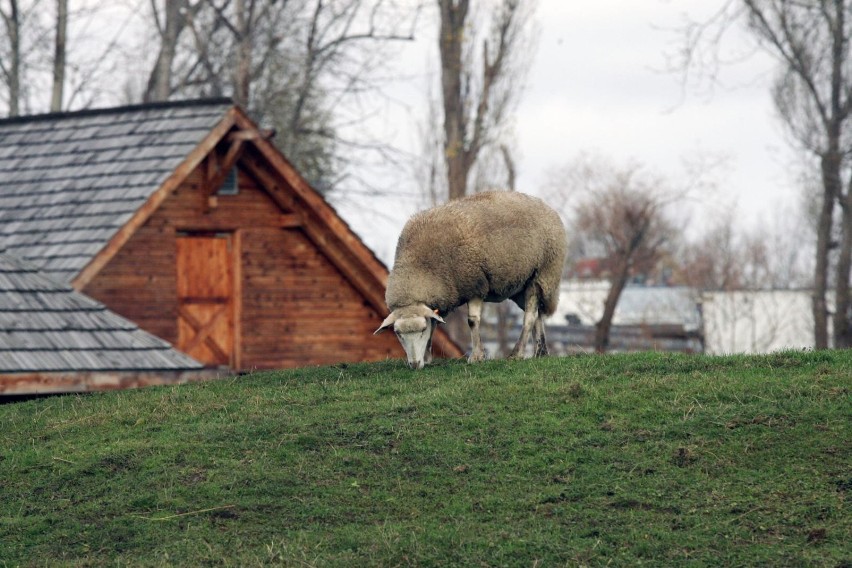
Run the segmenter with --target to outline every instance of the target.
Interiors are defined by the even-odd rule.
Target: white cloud
[[[580,151],[595,150],[617,161],[636,160],[664,174],[672,174],[682,160],[697,152],[729,155],[729,170],[723,180],[722,194],[729,200],[737,200],[746,219],[762,211],[769,200],[790,199],[793,192],[784,182],[785,145],[768,97],[771,60],[761,53],[722,70],[723,85],[709,94],[683,93],[677,74],[664,72],[665,52],[673,50],[677,38],[670,30],[679,22],[682,9],[708,11],[708,2],[638,2],[627,0],[609,0],[594,2],[565,2],[561,0],[541,0],[539,15],[541,30],[539,51],[530,72],[529,84],[517,116],[518,145],[522,155],[520,187],[536,187],[550,167],[566,163]],[[750,41],[744,31],[732,29],[728,48],[742,52]]]
[[[721,70],[720,85],[710,93],[683,92],[678,75],[664,72],[665,55],[678,47],[676,35],[670,31],[682,21],[683,12],[700,18],[721,7],[721,0],[710,2],[703,0],[600,0],[593,2],[538,0],[538,46],[519,107],[515,127],[519,160],[518,188],[534,193],[552,167],[567,163],[581,151],[596,151],[615,161],[637,161],[664,175],[679,176],[681,161],[698,153],[728,156],[726,169],[719,173],[721,200],[738,203],[738,210],[745,220],[754,220],[775,203],[794,202],[796,193],[785,167],[791,156],[768,97],[773,61],[762,52]],[[405,47],[402,69],[412,78],[398,90],[407,108],[390,110],[384,115],[385,127],[406,150],[417,153],[417,137],[407,125],[425,109],[428,77],[437,71],[437,51],[433,28],[420,34],[416,43]],[[353,225],[368,240],[387,250],[385,243],[394,241],[405,219],[396,205],[376,205],[381,211],[393,211],[398,221],[364,222],[353,216]],[[752,42],[746,31],[733,28],[727,39],[726,53],[747,53]],[[370,235],[381,225],[381,236]],[[417,205],[407,202],[406,211]]]

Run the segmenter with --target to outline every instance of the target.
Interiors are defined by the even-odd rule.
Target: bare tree
[[[647,270],[659,260],[663,248],[671,238],[671,228],[662,216],[660,203],[653,197],[638,189],[626,185],[613,187],[604,194],[596,196],[578,209],[577,227],[604,245],[613,269],[610,280],[611,286],[605,302],[602,317],[596,325],[595,350],[602,353],[608,346],[612,321],[619,298],[630,277],[638,271]]]
[[[674,281],[690,286],[696,293],[696,301],[702,301],[705,345],[713,353],[746,351],[755,353],[807,343],[800,334],[800,329],[813,329],[811,308],[802,313],[802,288],[808,285],[808,275],[813,271],[803,262],[802,243],[810,240],[810,231],[804,226],[805,220],[782,209],[776,209],[771,223],[764,222],[748,225],[738,222],[731,207],[715,217],[715,221],[697,238],[683,246],[677,255],[679,268]]]
[[[835,290],[834,340],[837,347],[852,346],[852,331],[848,322],[850,260],[852,256],[852,203],[848,187],[844,189],[843,177],[850,177],[849,153],[852,149],[849,120],[852,109],[852,80],[848,42],[852,39],[849,18],[850,4],[845,0],[826,1],[812,4],[777,0],[771,3],[744,0],[751,28],[782,61],[784,68],[775,85],[774,96],[776,107],[789,130],[805,149],[818,156],[822,175],[823,195],[817,234],[814,298],[815,337],[817,349],[828,346],[826,293],[828,289],[829,256],[835,202],[841,204],[843,237],[838,260]]]
[[[206,4],[215,14],[213,19],[214,29],[225,30],[231,37],[230,45],[234,56],[230,64],[230,72],[233,98],[236,103],[244,107],[249,107],[252,83],[260,71],[255,65],[258,58],[257,50],[262,50],[259,59],[264,62],[275,49],[277,42],[273,41],[261,46],[260,40],[263,26],[274,16],[273,12],[276,8],[276,0],[234,0],[233,4],[227,1],[204,0]],[[198,51],[199,56],[208,59],[202,62],[205,67],[211,67],[209,59],[213,53],[209,48],[203,48]],[[286,8],[289,2],[283,2],[280,7]],[[199,41],[201,37],[196,30],[196,40]],[[317,1],[317,7],[321,6],[323,2]]]
[[[552,176],[550,203],[560,204],[564,215],[568,218],[575,246],[585,249],[587,255],[600,257],[608,268],[606,276],[610,283],[601,318],[596,324],[595,351],[602,352],[607,351],[614,314],[622,292],[631,278],[652,274],[677,243],[677,232],[667,209],[686,198],[687,190],[677,191],[669,189],[666,181],[645,171],[637,165],[616,166],[598,158],[584,156]]]
[[[809,287],[812,270],[802,245],[812,241],[814,237],[807,220],[788,207],[769,207],[769,216],[748,224],[736,217],[736,206],[730,205],[709,216],[713,219],[703,232],[685,242],[676,253],[677,270],[674,278],[677,283],[687,285],[700,292],[746,290],[789,290]]]
[[[169,96],[186,97],[230,95],[259,121],[274,127],[279,133],[274,142],[321,192],[335,188],[349,173],[350,155],[368,152],[389,153],[386,144],[360,136],[357,140],[346,139],[342,133],[346,126],[364,119],[368,111],[353,112],[351,120],[344,118],[344,109],[361,104],[368,94],[380,90],[379,70],[383,68],[389,46],[394,42],[412,40],[420,5],[401,7],[389,0],[350,0],[330,2],[326,0],[178,0],[160,5],[153,2],[157,37],[161,47],[148,84],[149,100]]]
[[[764,50],[779,59],[780,69],[773,91],[774,101],[783,122],[797,144],[817,160],[822,188],[815,246],[813,306],[815,344],[818,349],[829,346],[827,293],[830,287],[831,251],[836,245],[832,240],[836,205],[840,206],[841,239],[835,274],[836,309],[833,317],[835,346],[852,346],[852,328],[849,321],[849,280],[852,263],[852,137],[849,124],[852,113],[852,61],[849,47],[852,40],[852,3],[848,0],[824,0],[817,2],[801,2],[797,0],[728,0],[710,21],[688,26],[686,40],[679,66],[685,73],[704,60],[697,54],[718,49],[725,30],[735,22],[744,22]]]
[[[33,112],[58,111],[69,108],[84,108],[105,97],[104,93],[114,88],[117,81],[120,45],[127,37],[126,30],[133,18],[130,10],[113,13],[108,25],[104,25],[104,17],[107,12],[102,3],[71,3],[66,0],[12,0],[0,3],[0,15],[3,30],[0,34],[0,79],[2,98],[8,105],[9,115],[15,115]]]
[[[742,262],[735,221],[732,211],[728,210],[712,225],[694,241],[685,245],[680,253],[680,264],[678,280],[691,287],[701,291],[727,291],[739,289],[743,286],[742,271]]]
[[[0,4],[0,14],[6,31],[5,45],[0,46],[0,69],[7,91],[9,115],[16,116],[29,111],[31,104],[31,95],[40,91],[37,86],[38,67],[47,67],[46,62],[50,60],[50,42],[45,39],[49,34],[50,26],[43,21],[45,12],[42,0],[10,0]],[[57,21],[57,30],[61,22]]]
[[[145,96],[146,100],[163,100],[174,94],[185,96],[207,95],[220,96],[228,91],[237,103],[247,108],[253,81],[261,71],[258,61],[265,62],[275,45],[261,45],[261,38],[268,30],[284,23],[282,14],[292,15],[288,9],[292,3],[273,0],[180,0],[160,2],[151,0],[151,12],[159,43],[158,55],[149,77]],[[182,42],[186,29],[191,33],[188,39]]]
[[[471,0],[438,0],[440,15],[439,50],[440,54],[444,136],[443,149],[447,180],[448,199],[455,199],[466,195],[471,171],[483,149],[496,141],[523,83],[522,68],[518,65],[525,30],[533,5],[530,0],[501,0],[492,17],[491,28],[481,45],[481,58],[474,57],[477,44],[476,20],[471,15]],[[479,63],[480,69],[474,68],[475,62]]]

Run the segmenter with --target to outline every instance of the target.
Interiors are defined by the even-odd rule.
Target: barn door
[[[235,300],[234,287],[236,255],[233,250],[233,239],[231,234],[179,234],[177,240],[178,348],[203,363],[210,365],[224,365],[235,367]]]

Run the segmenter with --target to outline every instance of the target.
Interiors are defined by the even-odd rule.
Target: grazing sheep
[[[551,315],[558,303],[559,287],[567,246],[565,229],[557,213],[538,198],[515,192],[486,192],[456,200],[415,215],[406,224],[398,240],[394,266],[389,276],[385,300],[391,312],[375,333],[392,326],[406,352],[410,367],[419,369],[432,360],[431,349],[432,336],[438,323],[444,323],[443,316],[462,304],[468,303],[468,319],[472,340],[471,362],[483,360],[485,356],[479,329],[483,302],[501,302],[509,297],[525,311],[522,333],[509,357],[521,358],[533,327],[535,334],[535,356],[547,355],[547,350],[542,314]]]

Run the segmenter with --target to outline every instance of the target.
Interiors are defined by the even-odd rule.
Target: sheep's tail
[[[537,284],[540,301],[540,312],[547,316],[553,315],[555,312],[558,304],[559,296],[559,287],[558,282],[555,287],[552,286],[546,289],[540,284]]]
[[[538,289],[538,293],[540,300],[540,311],[549,316],[555,312],[558,304],[560,293],[560,286],[564,262],[565,252],[565,247],[556,245],[554,248],[552,257],[544,265],[539,272],[536,282]]]

